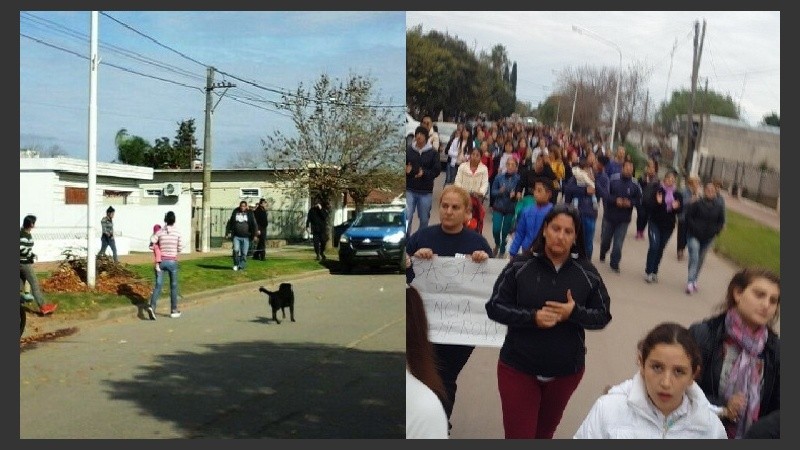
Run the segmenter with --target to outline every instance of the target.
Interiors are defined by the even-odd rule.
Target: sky
[[[113,138],[124,127],[129,135],[140,136],[153,145],[158,138],[175,139],[180,121],[194,119],[198,146],[202,148],[205,129],[205,91],[207,66],[216,67],[215,81],[237,84],[220,98],[215,95],[212,122],[212,168],[228,168],[243,154],[260,153],[263,141],[277,130],[293,136],[295,127],[287,111],[279,110],[273,102],[281,102],[280,92],[294,92],[301,83],[308,91],[323,73],[343,82],[355,73],[373,79],[373,98],[396,111],[399,127],[405,107],[405,12],[372,12],[156,11],[101,11],[98,16],[98,53],[101,62],[97,74],[97,162],[112,162],[118,156]],[[89,66],[91,19],[90,11],[47,12],[43,11],[20,11],[20,147],[47,151],[55,147],[71,158],[88,159],[89,143],[90,70]]]
[[[483,50],[488,53],[497,43],[504,46],[511,62],[517,62],[517,99],[537,105],[553,92],[557,83],[557,74],[564,69],[588,66],[619,68],[621,52],[623,72],[631,63],[652,69],[648,87],[651,105],[660,105],[673,90],[691,89],[695,22],[699,20],[701,33],[704,19],[706,24],[698,76],[698,89],[703,89],[707,78],[709,90],[729,96],[739,105],[742,119],[753,126],[759,124],[765,115],[775,112],[780,116],[780,11],[589,11],[522,11],[478,12],[408,11],[406,25],[410,28],[421,24],[423,33],[433,30],[444,32],[464,42],[478,54]],[[589,31],[583,34],[573,31],[573,25]]]

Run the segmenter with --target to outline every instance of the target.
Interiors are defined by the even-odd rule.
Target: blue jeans
[[[714,240],[714,237],[705,242],[702,242],[690,235],[687,238],[688,262],[688,283],[696,283],[701,268],[704,262],[705,256],[707,252]]]
[[[446,167],[446,171],[445,184],[451,184],[454,182],[458,168],[458,166],[453,166],[448,163]]]
[[[411,236],[411,225],[415,209],[417,210],[419,221],[419,229],[427,227],[429,221],[433,198],[432,193],[423,193],[407,190],[406,195],[408,226],[407,236]]]
[[[505,214],[497,211],[493,211],[492,218],[493,237],[499,254],[504,254],[506,250],[507,237],[513,224],[515,215],[513,211],[509,213]]]
[[[107,248],[111,248],[114,262],[118,262],[118,257],[117,250],[113,236],[109,237],[104,234],[101,237],[101,247],[98,253],[98,256],[101,256],[105,254]]]
[[[155,271],[156,280],[154,289],[150,299],[150,306],[155,312],[162,288],[164,273],[168,273],[170,280],[170,292],[171,312],[179,311],[177,302],[178,296],[178,281],[177,277],[178,273],[178,265],[176,260],[164,260],[160,263],[161,271]]]
[[[246,260],[249,249],[250,237],[243,237],[233,236],[233,259],[234,265],[243,270],[246,266]]]
[[[600,255],[603,259],[611,246],[610,265],[613,269],[618,269],[621,258],[621,251],[626,235],[629,222],[612,223],[604,219],[601,225],[601,232]],[[612,245],[612,237],[613,239],[613,248]]]
[[[646,259],[646,266],[645,270],[646,274],[657,274],[664,250],[669,239],[674,229],[674,227],[667,230],[660,229],[651,219],[647,225],[649,244]]]
[[[584,234],[585,248],[586,254],[588,259],[591,259],[593,252],[593,240],[595,232],[597,217],[582,217],[581,220],[583,226]]]

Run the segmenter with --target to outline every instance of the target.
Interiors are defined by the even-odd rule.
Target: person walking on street
[[[680,261],[684,259],[687,241],[686,212],[689,206],[701,197],[702,193],[702,187],[700,178],[695,175],[691,175],[686,180],[686,185],[682,191],[684,206],[681,211],[677,216],[677,259]],[[723,209],[724,212],[724,204]]]
[[[31,232],[35,225],[37,218],[33,215],[28,215],[23,218],[23,222],[20,231],[20,291],[22,291],[26,282],[30,285],[32,295],[38,306],[41,315],[47,315],[51,314],[57,309],[58,305],[51,303],[47,303],[41,290],[34,268],[34,262],[37,257],[33,252],[34,240]]]
[[[250,210],[246,201],[241,201],[238,208],[234,209],[228,222],[226,228],[226,235],[232,238],[233,254],[233,271],[244,270],[246,267],[246,261],[250,243],[259,234],[253,211]]]
[[[444,386],[437,370],[433,345],[428,339],[429,325],[421,295],[414,287],[406,286],[406,434],[406,439],[448,439],[448,423],[444,405],[447,401]]]
[[[471,204],[469,193],[463,188],[453,185],[448,185],[443,190],[439,201],[440,223],[419,229],[407,238],[406,255],[429,260],[438,256],[453,257],[460,255],[478,263],[488,260],[492,250],[485,237],[468,228],[464,224],[470,212]],[[456,396],[458,376],[476,347],[471,345],[444,344],[434,343],[435,356],[438,370],[447,394],[446,412],[448,421],[452,414]],[[408,265],[406,273],[406,281],[410,285],[414,278],[413,265]]]
[[[264,261],[266,256],[266,232],[268,224],[268,214],[266,206],[266,199],[261,198],[256,208],[253,213],[257,224],[257,237],[256,249],[253,254],[253,259]]]
[[[411,235],[411,228],[415,209],[418,217],[420,229],[428,226],[433,198],[433,184],[440,172],[441,168],[437,151],[431,145],[428,141],[428,128],[420,126],[415,129],[414,142],[406,148],[406,164],[405,168],[406,178],[406,208],[408,220],[407,236]]]
[[[183,243],[181,234],[175,226],[176,217],[174,211],[168,211],[165,215],[164,219],[165,225],[151,237],[151,243],[159,247],[161,254],[160,270],[155,270],[155,285],[151,296],[149,305],[146,310],[150,320],[156,320],[155,313],[163,284],[164,272],[168,273],[170,280],[170,318],[180,318],[181,312],[178,308],[178,256],[183,250]]]
[[[698,382],[717,414],[722,418],[729,438],[744,438],[751,427],[761,423],[760,418],[771,422],[780,409],[780,338],[773,328],[777,322],[780,305],[780,275],[769,270],[757,268],[745,268],[735,273],[728,285],[725,301],[717,307],[717,312],[714,316],[692,324],[689,328],[701,350],[703,370]],[[770,428],[779,433],[779,423],[773,423]]]
[[[508,326],[497,364],[497,381],[501,400],[503,424],[506,439],[552,439],[570,399],[582,379],[585,369],[586,339],[585,330],[602,330],[612,319],[608,292],[600,274],[585,254],[584,236],[578,211],[569,204],[558,204],[550,210],[532,247],[509,263],[498,276],[491,295],[485,306],[489,319]]]
[[[114,235],[113,218],[115,214],[115,209],[111,206],[109,206],[106,211],[106,215],[101,220],[101,247],[98,253],[98,256],[104,256],[107,248],[112,250],[113,259],[115,263],[118,263],[118,255]]]
[[[654,159],[648,159],[644,173],[638,177],[638,182],[642,190],[643,198],[649,198],[650,193],[657,188],[660,183],[658,172],[658,162]],[[644,232],[648,222],[649,216],[649,210],[642,204],[636,208],[637,213],[636,226],[636,233],[635,237],[637,240],[644,239]]]
[[[515,190],[519,177],[517,170],[518,163],[516,159],[512,157],[506,160],[506,170],[502,175],[497,175],[492,183],[491,194],[494,200],[492,205],[493,211],[492,219],[493,237],[495,245],[493,249],[493,257],[504,257],[506,251],[507,237],[513,224],[515,214],[515,204],[517,200]]]
[[[653,190],[653,195],[643,200],[650,213],[649,221],[647,226],[648,240],[648,249],[646,257],[645,282],[650,283],[658,281],[657,275],[665,247],[675,228],[676,222],[676,216],[683,210],[683,195],[675,188],[676,172],[671,170],[665,174],[660,186]]]
[[[612,387],[596,401],[573,437],[579,439],[727,439],[723,424],[711,409],[703,391],[695,381],[701,370],[701,358],[700,351],[689,330],[679,324],[666,322],[654,327],[638,345],[638,361],[639,369],[632,378]]]
[[[713,244],[714,239],[722,230],[725,221],[724,216],[724,207],[717,200],[717,188],[713,182],[707,182],[704,188],[704,196],[694,202],[690,203],[686,211],[687,245],[689,257],[688,266],[688,275],[686,293],[690,294],[698,291],[697,279],[704,262],[705,256],[708,250]]]
[[[328,213],[327,209],[323,208],[321,201],[317,201],[317,203],[309,209],[306,222],[306,227],[312,235],[313,245],[317,261],[325,261],[326,257],[324,252],[327,244],[327,223]]]
[[[620,269],[619,265],[622,257],[622,248],[634,208],[642,202],[642,193],[639,184],[632,178],[633,170],[633,161],[625,161],[622,165],[622,169],[619,177],[609,181],[608,195],[604,203],[604,212],[601,227],[601,236],[599,260],[605,262],[607,253],[611,247],[610,267],[614,272],[619,273]]]

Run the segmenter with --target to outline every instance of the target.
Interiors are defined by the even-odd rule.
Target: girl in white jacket
[[[613,387],[596,401],[575,435],[574,439],[648,439],[663,438],[708,439],[727,439],[727,435],[720,419],[712,410],[706,396],[694,380],[700,369],[701,354],[692,336],[686,328],[676,323],[662,323],[649,332],[639,344],[639,361],[640,369],[632,378]]]

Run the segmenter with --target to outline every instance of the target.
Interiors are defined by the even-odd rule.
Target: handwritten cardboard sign
[[[485,305],[491,295],[496,279],[508,262],[504,259],[490,259],[481,263],[473,263],[470,258],[434,256],[431,260],[412,258],[415,277],[411,285],[417,289],[422,297],[429,323],[429,340],[436,343],[497,347],[502,346],[506,332],[506,326],[489,319],[486,313]]]

